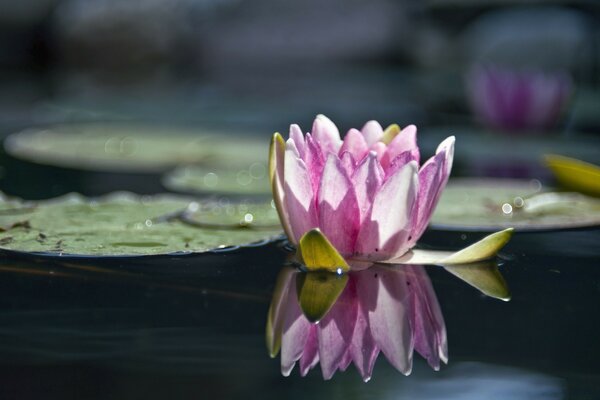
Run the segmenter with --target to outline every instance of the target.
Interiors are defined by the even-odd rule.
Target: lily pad
[[[489,232],[512,227],[517,231],[536,231],[587,227],[600,225],[600,200],[577,193],[554,192],[552,188],[543,188],[538,181],[496,179],[452,179],[445,189],[431,221],[430,228],[441,230],[476,231]]]
[[[216,165],[188,165],[179,167],[172,171],[166,174],[162,181],[164,186],[169,190],[186,193],[190,193],[211,194],[215,193],[220,194],[244,196],[270,196],[271,192],[266,161],[254,162],[248,165],[235,168],[230,166]]]
[[[147,173],[162,172],[181,164],[195,164],[226,165],[232,167],[250,165],[257,162],[266,162],[268,155],[268,146],[265,141],[255,137],[243,136],[215,130],[152,126],[129,123],[84,123],[51,126],[44,129],[29,129],[9,136],[5,142],[5,150],[13,157],[40,164],[86,170],[116,172],[143,172]]]
[[[198,253],[226,247],[268,241],[281,233],[281,227],[274,223],[278,216],[270,203],[260,205],[205,202],[192,202],[186,198],[169,195],[139,196],[128,193],[115,193],[99,199],[89,199],[73,194],[50,200],[32,203],[0,197],[0,249],[28,253],[42,253],[46,255],[107,256],[134,256],[182,253]],[[202,223],[190,223],[193,219]]]

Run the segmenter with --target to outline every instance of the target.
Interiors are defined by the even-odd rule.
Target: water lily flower
[[[467,90],[473,111],[482,122],[492,128],[507,131],[518,131],[527,130],[537,132],[549,129],[555,126],[564,110],[571,93],[572,85],[570,77],[565,73],[545,73],[537,71],[514,70],[492,66],[475,66],[467,76]]]
[[[299,125],[291,125],[287,142],[277,132],[273,137],[270,155],[270,172],[274,201],[288,239],[296,246],[306,233],[317,227],[353,269],[364,268],[375,262],[395,259],[404,255],[414,246],[425,230],[450,174],[453,160],[455,138],[451,135],[439,145],[435,155],[420,165],[420,153],[416,139],[417,128],[412,124],[401,130],[396,124],[384,129],[377,121],[368,121],[361,130],[351,129],[342,140],[335,124],[325,116],[319,114],[314,121],[311,132],[304,135]]]
[[[267,329],[267,345],[273,358],[281,349],[281,371],[284,376],[288,376],[298,361],[302,377],[319,363],[324,379],[330,379],[337,370],[344,370],[353,362],[365,381],[370,380],[376,359],[381,351],[393,366],[405,375],[411,374],[414,349],[422,355],[433,369],[438,370],[441,364],[448,361],[446,330],[439,304],[430,281],[422,266],[410,265],[402,268],[375,266],[369,269],[349,273],[345,287],[336,302],[318,324],[308,319],[299,305],[300,290],[322,290],[326,288],[308,288],[298,285],[297,280],[316,273],[300,273],[289,267],[281,270],[269,314]],[[314,280],[322,285],[328,285],[323,278]],[[325,273],[335,280],[340,278],[330,273]]]

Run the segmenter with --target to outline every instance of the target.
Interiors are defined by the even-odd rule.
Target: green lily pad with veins
[[[499,179],[481,179],[464,178],[450,180],[442,195],[431,220],[430,228],[442,230],[465,230],[489,232],[512,227],[517,231],[536,231],[587,227],[600,225],[600,199],[577,193],[557,192],[550,188],[543,187],[538,181]]]
[[[14,157],[39,164],[84,170],[118,172],[139,172],[150,173],[163,172],[168,169],[183,164],[224,165],[235,168],[265,161],[268,155],[268,146],[260,138],[217,130],[168,127],[155,126],[129,123],[83,123],[51,126],[43,129],[29,129],[12,135],[7,138],[4,145],[7,153]]]
[[[99,199],[87,199],[79,195],[73,194],[54,199],[34,203],[0,198],[0,249],[29,253],[44,253],[52,255],[105,256],[135,256],[180,253],[199,253],[225,247],[243,245],[262,241],[267,242],[281,234],[281,228],[277,220],[277,214],[270,202],[262,204],[198,202],[192,202],[188,199],[171,195],[139,196],[128,193],[115,193]],[[190,219],[200,223],[189,223]]]

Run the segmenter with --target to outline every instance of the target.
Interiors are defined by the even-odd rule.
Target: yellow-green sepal
[[[272,186],[274,183],[276,172],[278,162],[283,162],[283,155],[285,151],[285,141],[280,133],[274,133],[270,143],[269,154],[269,175]]]
[[[477,262],[493,258],[508,242],[514,233],[514,228],[508,228],[502,231],[496,232],[485,237],[479,241],[463,249],[456,252],[431,250],[416,249],[412,250],[397,258],[385,261],[380,261],[381,263],[394,264],[444,265],[465,264]]]
[[[300,239],[298,244],[297,253],[301,263],[305,266],[308,271],[328,271],[333,273],[346,272],[350,271],[349,265],[322,232],[317,227],[305,233]]]
[[[296,275],[296,280],[298,300],[301,309],[306,318],[311,322],[315,323],[321,320],[329,311],[333,306],[343,291],[347,284],[349,278],[347,274],[339,274],[323,270],[310,272],[300,273]]]
[[[476,263],[449,265],[442,265],[446,270],[460,279],[479,290],[484,294],[491,297],[505,301],[510,301],[511,295],[506,282],[499,270],[495,261],[485,261]]]
[[[395,124],[390,124],[384,131],[380,141],[386,144],[386,145],[390,143],[401,131],[401,129],[399,125]]]
[[[297,270],[291,267],[284,267],[278,275],[273,293],[273,297],[268,310],[265,334],[266,344],[270,357],[275,358],[281,347],[281,343],[283,324],[285,317],[285,307],[288,297],[288,289]]]
[[[454,264],[462,264],[471,263],[488,259],[495,257],[500,250],[509,242],[514,232],[514,228],[509,228],[489,235],[466,248],[454,253],[450,256],[440,261],[440,263],[445,265]]]

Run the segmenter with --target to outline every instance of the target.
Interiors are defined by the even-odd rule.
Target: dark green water
[[[413,372],[408,378],[398,373],[380,355],[371,381],[365,385],[352,365],[345,373],[337,373],[331,381],[323,382],[318,367],[302,379],[296,369],[288,379],[281,376],[278,359],[269,359],[264,342],[264,327],[273,284],[286,255],[278,244],[235,252],[191,257],[103,261],[65,260],[61,263],[3,258],[0,267],[0,399],[156,399],[179,398],[317,398],[518,399],[600,398],[599,340],[600,273],[598,256],[599,230],[516,235],[503,252],[502,269],[514,297],[507,303],[485,297],[439,268],[428,268],[444,315],[448,332],[450,362],[439,372],[432,371],[417,354]],[[453,247],[477,237],[429,232],[423,242],[436,246]]]

